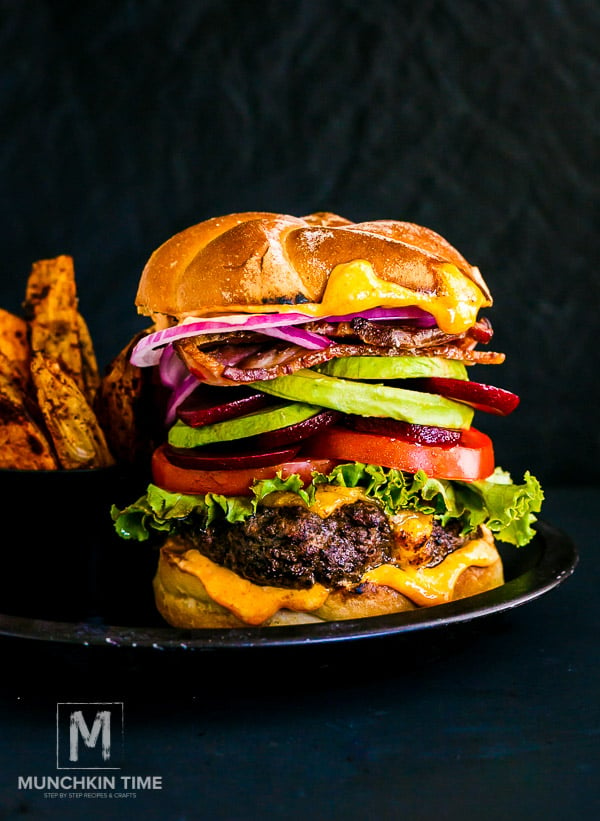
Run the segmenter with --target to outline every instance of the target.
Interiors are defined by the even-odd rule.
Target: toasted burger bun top
[[[411,223],[389,220],[355,223],[332,213],[315,213],[302,218],[266,212],[244,212],[212,218],[188,228],[170,238],[152,254],[142,273],[136,298],[137,311],[145,315],[165,314],[181,321],[184,317],[239,310],[269,311],[289,304],[300,310],[308,304],[319,304],[323,298],[330,275],[337,266],[362,260],[369,264],[377,280],[395,284],[418,294],[436,294],[448,289],[443,270],[452,267],[454,280],[464,278],[470,282],[469,298],[477,303],[476,308],[492,303],[489,291],[477,268],[472,267],[454,247],[434,231]]]

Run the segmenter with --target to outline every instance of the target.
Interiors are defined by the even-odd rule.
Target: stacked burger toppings
[[[165,440],[152,456],[152,482],[140,500],[114,515],[117,529],[124,538],[149,539],[161,547],[154,592],[160,612],[172,625],[208,627],[283,623],[367,616],[441,603],[501,584],[502,566],[494,539],[522,546],[534,536],[532,526],[543,499],[539,483],[528,473],[520,486],[496,465],[491,439],[472,425],[475,413],[507,415],[519,404],[517,395],[469,375],[473,366],[502,364],[505,355],[485,349],[492,337],[492,324],[478,313],[493,302],[481,274],[438,234],[421,226],[390,220],[356,224],[331,213],[303,217],[250,212],[209,219],[172,237],[152,254],[142,274],[136,301],[140,312],[152,317],[153,327],[137,344],[130,359],[135,366],[155,368],[167,393]]]

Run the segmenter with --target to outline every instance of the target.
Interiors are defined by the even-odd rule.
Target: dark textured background
[[[355,220],[394,218],[424,223],[445,235],[482,271],[495,296],[493,347],[508,353],[503,368],[478,370],[473,377],[512,389],[522,396],[520,409],[503,421],[478,414],[476,423],[495,437],[498,461],[517,475],[529,466],[546,483],[594,482],[600,478],[598,317],[600,306],[598,184],[598,140],[600,129],[600,6],[593,0],[479,2],[475,0],[423,0],[419,2],[296,0],[164,2],[160,0],[84,3],[56,0],[0,0],[0,76],[2,249],[0,306],[18,311],[33,260],[68,252],[75,258],[81,306],[94,336],[102,365],[143,325],[133,306],[137,278],[149,253],[172,233],[207,217],[238,210],[274,210],[300,215],[315,210],[333,210]]]

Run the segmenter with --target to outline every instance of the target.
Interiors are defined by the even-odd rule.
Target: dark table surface
[[[596,521],[600,493],[598,488],[549,488],[542,518],[575,543],[580,560],[573,574],[541,596],[498,613],[433,629],[340,642],[185,653],[151,648],[98,647],[2,635],[0,819],[136,818],[187,821],[194,819],[463,819],[559,819],[600,817],[600,687],[598,586],[600,582]],[[123,703],[122,768],[114,776],[138,776],[137,789],[106,792],[91,785],[92,798],[72,790],[50,797],[50,789],[19,788],[19,778],[110,773],[97,770],[71,772],[57,771],[57,703]],[[149,776],[158,777],[151,790]]]

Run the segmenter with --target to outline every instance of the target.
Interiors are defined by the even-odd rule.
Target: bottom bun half
[[[180,539],[170,538],[161,548],[153,586],[157,609],[167,623],[177,628],[236,628],[254,626],[277,626],[335,621],[377,616],[417,609],[423,606],[393,587],[366,580],[351,588],[342,588],[330,591],[318,584],[309,590],[293,591],[281,588],[261,587],[243,579],[231,571],[214,564]],[[484,528],[481,540],[485,542],[489,557],[486,566],[470,565],[461,570],[448,591],[445,601],[462,599],[496,588],[504,583],[503,565],[490,532]],[[439,565],[441,574],[444,562]]]

